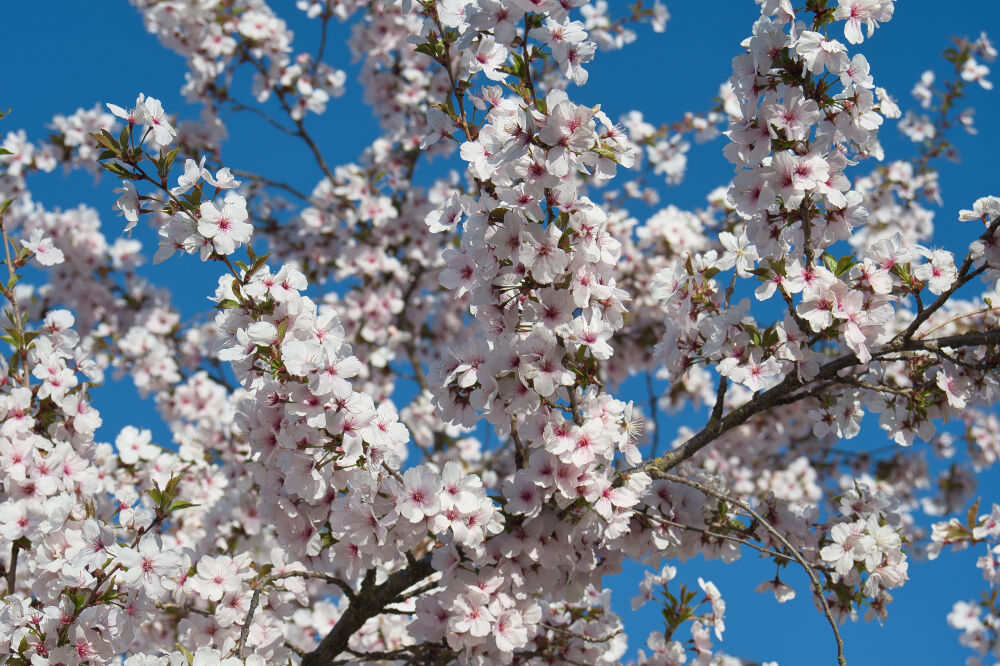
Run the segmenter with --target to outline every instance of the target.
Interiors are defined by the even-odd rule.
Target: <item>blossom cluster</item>
[[[643,21],[661,33],[669,14],[658,0],[622,7],[604,0],[302,0],[296,5],[321,35],[316,54],[297,48],[287,22],[263,0],[185,3],[134,0],[149,30],[187,61],[186,95],[203,106],[201,121],[182,120],[152,96],[54,117],[47,142],[11,130],[0,143],[0,237],[10,278],[1,286],[6,353],[0,365],[0,523],[0,661],[13,664],[238,665],[340,663],[620,663],[634,638],[613,609],[614,578],[630,560],[646,568],[632,606],[659,605],[664,625],[640,640],[637,664],[742,663],[717,649],[730,617],[719,587],[694,573],[696,556],[736,563],[748,549],[773,561],[778,571],[755,588],[780,603],[807,592],[834,630],[847,619],[885,620],[914,555],[985,543],[979,566],[990,586],[1000,579],[1000,508],[978,517],[978,504],[956,519],[975,492],[975,475],[1000,460],[997,401],[1000,198],[985,195],[946,219],[970,237],[967,248],[937,248],[933,231],[941,190],[935,159],[949,155],[948,128],[974,130],[972,110],[955,108],[972,82],[985,91],[994,50],[985,34],[946,52],[951,81],[926,72],[913,91],[918,109],[905,109],[881,87],[860,46],[894,15],[893,0],[762,1],[715,106],[667,123],[636,110],[614,119],[585,95],[596,57],[638,39]],[[348,49],[360,65],[360,97],[371,106],[383,133],[352,160],[334,163],[307,126],[348,84],[325,41],[333,20],[352,23]],[[318,178],[252,173],[223,160],[227,114],[250,111],[307,148]],[[50,209],[34,199],[27,180],[61,165],[115,178],[119,223],[108,237],[94,208]],[[194,253],[217,275],[211,318],[190,320],[141,273],[148,249],[143,222],[155,235],[154,264]],[[691,145],[718,139],[732,178],[709,193],[701,211],[660,204],[662,185],[683,183]],[[170,442],[151,423],[125,426],[102,442],[98,384],[125,376],[156,404]],[[978,653],[996,652],[999,609],[986,598],[957,604],[948,620]],[[918,156],[887,162],[879,132],[896,119]],[[838,445],[865,433],[867,412],[892,441],[889,454]],[[706,414],[704,428],[672,427],[661,417],[694,408]],[[646,375],[648,402],[629,388],[635,375]],[[433,157],[458,170],[425,177]],[[919,514],[943,516],[927,533]],[[944,463],[928,462],[921,441]]]

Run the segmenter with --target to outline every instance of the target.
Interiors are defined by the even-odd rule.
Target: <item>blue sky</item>
[[[2,129],[25,128],[33,139],[47,135],[46,124],[53,115],[108,101],[130,107],[138,91],[160,98],[168,112],[195,119],[199,110],[186,105],[179,91],[184,79],[184,62],[144,31],[138,13],[124,1],[5,3],[0,11],[8,55],[0,81],[0,107],[14,106]],[[587,104],[599,103],[612,118],[632,109],[642,110],[650,123],[673,122],[686,111],[708,109],[758,11],[751,0],[718,0],[714,3],[676,0],[666,3],[673,17],[662,35],[641,28],[639,41],[619,52],[599,53],[586,87],[570,90],[572,98]],[[968,653],[957,644],[958,633],[946,626],[945,616],[954,600],[975,598],[984,584],[973,564],[980,551],[946,555],[931,565],[911,562],[911,581],[899,591],[886,626],[863,622],[842,626],[849,664],[960,663]],[[834,651],[830,630],[808,597],[806,576],[794,571],[782,574],[800,591],[797,599],[782,606],[752,590],[760,581],[773,575],[773,566],[747,553],[735,567],[696,560],[680,566],[678,579],[694,584],[699,575],[717,582],[727,601],[727,630],[721,647],[730,654],[760,661],[775,660],[784,665],[831,662]],[[908,0],[897,4],[895,17],[860,49],[868,57],[875,80],[899,100],[904,109],[916,107],[908,93],[924,68],[947,73],[939,54],[950,35],[977,36],[982,29],[994,29],[993,39],[1000,39],[1000,2],[957,0],[946,5],[934,0]],[[985,194],[1000,194],[1000,170],[995,152],[1000,143],[1000,112],[996,94],[970,88],[979,133],[975,138],[957,130],[952,137],[961,154],[961,164],[939,164],[945,206],[937,211],[935,243],[957,250],[973,231],[954,222],[958,211]],[[253,117],[235,115],[228,124],[231,138],[223,147],[227,164],[282,179],[293,178],[306,190],[320,177],[304,147],[293,144]],[[333,163],[352,161],[379,132],[361,101],[356,69],[344,44],[345,28],[334,26],[326,62],[349,71],[348,95],[331,103],[325,116],[306,120],[320,144],[330,146]],[[108,236],[113,238],[124,223],[112,212],[112,183],[106,178],[96,190],[91,176],[58,172],[29,180],[35,198],[50,208],[86,202],[100,211]],[[207,312],[217,276],[216,267],[187,256],[143,271],[151,280],[174,290],[175,303],[186,316]],[[703,207],[706,193],[729,180],[733,169],[721,156],[722,140],[691,148],[687,177],[681,186],[662,189],[662,205]],[[128,382],[113,382],[94,394],[105,423],[98,437],[110,441],[125,424],[149,425],[158,419],[150,401],[141,401]],[[640,647],[647,632],[658,628],[658,614],[652,604],[636,615],[627,610],[638,574],[634,567],[616,583],[616,609],[625,617],[632,648]],[[292,2],[273,2],[295,31],[299,50],[315,44],[318,23],[308,23]],[[907,157],[916,151],[891,123],[880,132],[888,156]],[[984,506],[1000,497],[996,473],[983,478]],[[884,444],[883,434],[876,432],[858,444],[874,448]],[[680,423],[660,415],[667,434]],[[153,430],[160,439],[170,437],[161,425]],[[963,239],[953,248],[949,239]],[[989,77],[1000,85],[1000,74]]]

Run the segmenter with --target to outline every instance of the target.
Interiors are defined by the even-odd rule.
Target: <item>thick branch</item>
[[[644,464],[641,468],[655,478],[695,455],[699,451],[726,432],[744,423],[755,415],[786,402],[786,398],[799,388],[813,381],[850,384],[837,377],[840,371],[861,363],[854,353],[833,360],[823,365],[817,375],[808,382],[802,382],[796,373],[789,374],[777,385],[757,395],[753,399],[731,411],[721,419],[711,418],[703,429],[689,439],[680,447]],[[945,348],[956,348],[985,345],[1000,344],[1000,329],[996,328],[923,340],[898,337],[873,353],[873,361],[899,352],[914,351],[927,351],[936,353]]]
[[[431,555],[429,554],[419,560],[415,560],[407,567],[393,574],[381,585],[364,584],[331,631],[327,634],[316,649],[302,659],[302,666],[327,666],[333,663],[335,658],[345,651],[349,640],[364,624],[367,620],[380,614],[386,606],[397,601],[401,594],[406,590],[434,573],[431,563]]]

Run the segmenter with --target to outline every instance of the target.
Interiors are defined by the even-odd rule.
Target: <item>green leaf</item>
[[[223,310],[227,309],[231,309],[240,307],[240,303],[232,299],[223,299],[217,304],[217,308]]]
[[[101,164],[103,168],[112,173],[119,176],[124,177],[128,177],[131,175],[124,167],[119,164],[115,162],[102,162]]]
[[[531,12],[525,16],[525,21],[529,29],[542,27],[544,18],[543,14]]]
[[[162,503],[162,492],[157,486],[152,489],[147,489],[146,492],[153,500],[156,506],[160,506]],[[155,487],[155,481],[154,484]]]
[[[779,337],[775,328],[769,327],[765,332],[762,338],[763,345],[766,347],[770,347],[775,345],[779,342]]]
[[[87,595],[87,591],[84,589],[78,589],[66,593],[73,603],[75,611],[78,613],[83,609],[86,603]]]
[[[516,53],[512,53],[511,56],[514,63],[513,67],[509,68],[514,75],[521,79],[525,78],[526,67],[524,59]]]
[[[201,202],[201,195],[198,189],[192,189],[189,193],[185,195],[184,200],[190,205],[191,209],[196,209],[200,206]]]
[[[187,661],[189,665],[193,663],[194,654],[184,646],[179,643],[175,643],[175,645],[183,654]]]
[[[431,103],[430,106],[438,109],[449,116],[453,121],[457,121],[458,117],[454,109],[452,98],[449,96],[444,103]]]
[[[103,129],[99,132],[90,133],[90,135],[99,145],[116,152],[116,154],[121,152],[121,147],[119,144],[110,133]]]
[[[265,255],[257,257],[253,262],[252,266],[246,272],[243,279],[244,284],[246,284],[256,272],[257,272],[265,265],[270,253],[265,254]]]
[[[855,259],[853,255],[848,255],[838,259],[834,272],[839,277],[849,270],[859,262]]]
[[[171,503],[168,509],[168,512],[172,513],[172,512],[191,507],[199,506],[199,504],[194,503],[186,501],[179,500]]]
[[[180,151],[179,146],[169,151],[161,160],[162,167],[161,174],[166,175],[169,171],[172,164]]]
[[[967,524],[969,529],[973,530],[976,526],[978,518],[978,512],[981,500],[979,497],[976,502],[969,507],[967,514]]]
[[[21,334],[15,329],[6,327],[2,330],[6,331],[11,338],[14,342],[15,346],[20,346],[21,342]]]
[[[433,42],[427,42],[417,45],[415,50],[426,55],[439,62],[444,58],[444,47],[441,41],[438,40]]]
[[[617,154],[609,150],[598,145],[591,150],[604,158],[614,161],[617,165],[618,163]]]
[[[178,488],[183,476],[179,474],[178,475],[174,475],[170,478],[164,491],[164,496],[169,497],[169,501],[173,501],[176,497],[178,493]],[[167,504],[166,500],[163,504]]]
[[[15,198],[10,198],[0,203],[0,216],[4,215],[10,206],[15,200]]]

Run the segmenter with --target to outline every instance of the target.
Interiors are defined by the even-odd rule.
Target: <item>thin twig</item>
[[[513,414],[510,417],[511,437],[515,447],[515,465],[518,470],[523,469],[525,464],[525,450],[518,431],[517,416]]]
[[[337,586],[342,590],[347,598],[353,602],[356,598],[356,594],[346,582],[336,577],[320,572],[298,571],[291,571],[269,576],[259,583],[253,593],[246,617],[241,628],[239,640],[232,653],[237,657],[242,659],[245,646],[254,615],[257,608],[262,590],[267,586],[277,581],[293,577],[319,579]]]
[[[179,613],[181,612],[197,614],[206,617],[214,617],[214,613],[209,611],[191,606],[185,606],[170,602],[155,602],[154,606],[169,613]]]
[[[959,270],[956,279],[948,289],[940,294],[937,299],[914,317],[914,319],[907,328],[896,336],[893,340],[900,339],[908,340],[913,337],[919,327],[935,312],[943,306],[958,289],[986,270],[986,263],[972,271],[972,267],[975,261],[971,249],[966,255]],[[979,240],[984,241],[992,237],[1000,227],[1000,216],[998,216],[980,236]]]
[[[546,623],[539,623],[541,627],[561,633],[572,636],[589,643],[605,643],[622,633],[623,628],[619,627],[605,636],[601,637],[592,637],[582,634],[557,626]]]
[[[14,592],[14,588],[16,581],[16,573],[20,547],[19,543],[16,541],[12,544],[11,551],[11,558],[10,567],[7,571],[6,579],[7,585],[7,594],[11,596]]]
[[[703,484],[669,473],[662,473],[659,478],[689,486],[705,494],[737,506],[745,511],[755,519],[785,547],[805,570],[809,577],[815,592],[819,599],[825,616],[832,629],[837,646],[837,661],[840,666],[846,666],[843,641],[821,585],[812,567],[789,541],[765,519],[747,503]]]
[[[699,533],[715,538],[731,541],[749,547],[767,555],[789,561],[795,561],[794,556],[769,549],[742,538],[717,532],[691,525],[679,523],[663,517],[648,514],[642,514],[647,518],[651,520],[668,526],[675,527]],[[821,565],[812,564],[813,568],[832,572],[832,568]]]
[[[320,41],[315,59],[312,65],[312,73],[315,77],[319,65],[323,59],[327,41],[329,20],[333,15],[330,4],[330,0],[325,0],[322,21]]]
[[[419,288],[421,280],[425,272],[425,267],[421,265],[413,270],[412,278],[402,297],[402,307],[396,317],[396,326],[409,334],[402,343],[414,372],[414,379],[422,391],[428,391],[429,387],[414,339],[419,331],[414,330],[414,324],[407,316],[407,309],[413,296]]]
[[[30,377],[28,365],[27,349],[24,343],[24,336],[23,323],[14,286],[9,287],[3,286],[4,294],[12,306],[12,324],[18,335],[18,353],[20,360],[22,372],[21,384],[27,388],[30,384]],[[17,277],[16,270],[11,258],[10,247],[14,243],[8,238],[5,222],[5,214],[0,214],[0,233],[2,237],[10,281],[8,285]]]
[[[312,203],[311,197],[287,183],[270,179],[263,176],[242,170],[232,169],[232,173],[236,176],[249,179],[268,187],[272,187],[283,190],[308,203]]]
[[[881,386],[872,384],[849,378],[841,378],[838,382],[851,386],[872,391],[912,398],[914,394],[914,388],[898,388],[887,386]]]
[[[576,394],[576,385],[569,387],[568,391],[569,395],[569,402],[573,421],[577,426],[581,426],[584,424],[584,420],[579,408],[577,395]]]
[[[924,338],[928,335],[956,321],[981,314],[987,314],[991,312],[1000,312],[1000,307],[988,307],[970,312],[956,315],[926,331],[917,336],[919,338]]]
[[[258,605],[262,586],[254,590],[245,621],[241,629],[239,640],[235,648],[235,653],[238,658],[242,659],[245,646],[249,633],[250,628],[255,611]]]
[[[721,419],[724,406],[725,396],[727,391],[728,381],[726,376],[720,374],[720,379],[718,385],[716,397],[716,401],[713,407],[710,417],[710,421],[717,421]]]
[[[987,368],[962,360],[949,354],[941,349],[939,349],[932,352],[940,357],[945,359],[958,366],[978,372],[984,372]]]
[[[302,139],[313,154],[315,160],[321,171],[331,183],[335,182],[334,174],[327,164],[320,149],[306,129],[302,120],[294,117],[293,108],[286,98],[286,90],[275,86],[274,90],[281,106],[295,125],[296,129],[292,134]],[[257,59],[251,56],[249,52],[244,52],[243,57],[250,63],[267,79],[269,75],[267,67]]]
[[[804,242],[803,247],[804,252],[807,262],[806,267],[811,268],[814,263],[814,251],[811,238],[811,231],[810,200],[806,196],[800,205],[799,210],[802,225]]]
[[[649,405],[653,429],[651,453],[651,457],[656,457],[660,440],[660,428],[659,424],[657,398],[655,394],[652,379],[652,373],[647,370],[645,374]]]
[[[531,75],[530,58],[528,48],[528,42],[529,24],[527,13],[524,18],[524,37],[522,41],[522,56],[524,64],[525,84],[530,96],[532,102],[537,109],[537,104],[538,106],[536,92]]]
[[[444,38],[446,32],[441,23],[436,8],[432,8],[432,16],[444,44],[444,54],[442,59],[447,62],[439,62],[445,69],[449,79],[452,93],[455,95],[460,116],[461,122],[461,127],[467,140],[471,141],[475,139],[470,128],[466,115],[464,96],[464,91],[457,83],[454,75],[450,50],[450,44]]]
[[[786,290],[783,284],[778,284],[778,290],[787,306],[789,314],[800,330],[804,335],[808,335],[812,329],[808,322],[798,313],[791,296]]]
[[[297,132],[285,126],[265,112],[253,106],[247,105],[230,98],[226,98],[235,112],[249,112],[259,117],[276,129],[290,136],[297,136]]]
[[[390,467],[383,461],[381,464],[382,468],[387,471],[390,475],[400,483],[404,483],[403,477],[401,476],[399,472],[395,470]]]

